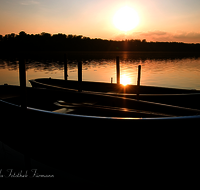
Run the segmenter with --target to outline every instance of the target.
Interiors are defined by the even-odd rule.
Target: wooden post
[[[29,140],[28,142],[29,137],[28,137],[26,125],[27,115],[27,104],[26,81],[26,64],[25,59],[20,59],[19,64],[19,74],[21,97],[21,114],[22,114],[20,119],[21,119],[20,127],[22,128],[24,135],[24,142],[27,143],[26,146],[24,143],[25,148],[24,149],[24,157],[25,169],[31,169],[31,162],[29,150],[28,144]]]
[[[137,99],[139,99],[140,85],[141,71],[141,65],[139,65],[138,68],[138,74],[137,87]]]
[[[27,107],[26,92],[26,68],[25,68],[26,66],[25,59],[20,59],[19,64],[19,78],[20,82],[21,98],[21,107],[23,111],[26,111]]]
[[[67,71],[67,56],[68,55],[64,54],[64,78],[66,82],[67,80],[67,76],[68,78]]]
[[[81,92],[82,92],[82,63],[80,60],[78,63],[78,91]]]
[[[117,77],[117,84],[120,84],[120,69],[119,56],[117,56],[116,59],[116,63]]]

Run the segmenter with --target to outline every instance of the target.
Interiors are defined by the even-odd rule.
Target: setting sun
[[[116,28],[122,31],[126,32],[131,30],[135,28],[139,23],[139,17],[136,11],[132,8],[128,6],[124,6],[126,7],[123,7],[116,12],[113,18],[113,23]]]

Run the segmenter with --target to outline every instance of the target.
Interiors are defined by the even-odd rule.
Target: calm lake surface
[[[168,58],[160,56],[160,57],[155,59],[151,58],[133,58],[129,55],[123,56],[119,55],[120,59],[120,63],[121,75],[120,77],[121,83],[137,84],[137,73],[138,65],[142,65],[141,76],[141,85],[159,86],[166,87],[171,87],[189,89],[196,89],[200,90],[200,58],[196,57],[196,58],[191,57],[189,58]],[[106,82],[110,83],[112,78],[113,82],[116,83],[116,62],[115,55],[111,57],[99,56],[96,58],[94,57],[90,58],[86,58],[82,59],[83,63],[83,81],[91,81]],[[27,86],[31,86],[28,80],[32,79],[41,78],[53,78],[64,79],[64,68],[63,61],[49,60],[42,60],[26,59],[27,79]],[[19,85],[19,69],[18,60],[0,59],[0,85],[7,83],[11,85]],[[77,61],[76,59],[68,59],[68,80],[78,80]]]

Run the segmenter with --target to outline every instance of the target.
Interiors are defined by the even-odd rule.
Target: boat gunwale
[[[153,121],[164,120],[162,121],[169,120],[185,120],[200,119],[200,115],[181,116],[167,117],[158,117],[146,118],[142,118],[120,117],[109,117],[97,116],[81,115],[75,114],[61,113],[45,110],[40,109],[31,107],[27,107],[27,110],[33,111],[50,114],[63,116],[67,117],[84,118],[90,119],[105,120],[118,120],[139,121],[137,120],[144,121]],[[4,100],[0,98],[0,102],[1,102],[5,104],[9,104],[7,105],[13,106],[17,108],[21,109],[21,105],[14,104]],[[2,86],[4,85],[0,85],[0,87]],[[9,86],[11,86],[10,84]]]
[[[142,97],[148,97],[146,96],[153,97],[165,97],[176,96],[174,97],[183,96],[200,96],[200,90],[192,89],[186,89],[170,88],[166,87],[148,86],[139,86],[146,88],[144,87],[159,89],[164,89],[186,91],[188,91],[188,93],[178,93],[172,94],[174,93],[168,94],[148,94],[140,93],[139,96]],[[43,78],[38,78],[40,79],[35,79],[29,80],[30,84],[32,82],[38,84],[42,84],[42,85],[65,90],[76,91],[77,93],[77,89],[68,88],[66,87],[49,84],[44,83],[36,81],[39,80],[53,80],[62,81],[61,79]],[[101,93],[106,95],[123,96],[127,96],[127,97],[131,96],[136,98],[137,96],[137,94],[135,93],[125,93],[113,92],[105,91],[107,92],[96,91],[86,90],[82,90],[83,92],[90,93]],[[113,85],[113,84],[117,86],[119,84],[109,83],[105,83],[106,84]],[[93,82],[89,81],[82,81],[85,83],[93,83]],[[77,82],[79,81],[69,80],[68,81],[73,82]],[[103,82],[94,82],[94,83],[97,83],[104,84]],[[137,85],[128,85],[131,86],[137,87]],[[189,92],[191,91],[196,91],[194,92]]]
[[[178,106],[174,105],[164,104],[165,103],[152,102],[144,100],[138,100],[127,97],[123,97],[115,95],[116,96],[113,96],[113,98],[117,98],[122,99],[120,98],[126,99],[132,101],[143,103],[153,105],[164,106],[173,108],[177,109],[188,110],[199,112],[200,112],[200,110],[198,109],[183,107]],[[50,86],[51,88],[55,88],[59,90],[71,91],[72,92],[76,93],[80,93],[80,92],[76,91],[78,90],[66,88],[63,87],[50,85],[38,82],[37,83],[44,86]],[[107,94],[107,93],[91,91],[84,91],[82,92],[81,93],[82,93],[85,94],[98,95],[108,97],[112,97],[112,95]]]

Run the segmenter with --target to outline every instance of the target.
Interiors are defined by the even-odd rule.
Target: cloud
[[[184,32],[176,34],[174,36],[175,39],[179,39],[192,40],[198,40],[200,43],[200,32],[193,32],[185,33],[187,32]]]
[[[36,5],[40,4],[40,2],[33,0],[29,0],[25,1],[21,1],[20,4],[23,5]]]
[[[156,31],[138,32],[134,32],[130,34],[121,34],[114,37],[114,40],[132,39],[147,39],[145,40],[150,41],[171,42],[178,42],[195,43],[200,43],[200,32],[188,32],[178,31],[174,33],[166,32],[167,31],[154,30]]]

